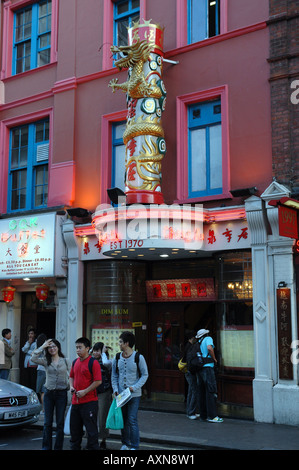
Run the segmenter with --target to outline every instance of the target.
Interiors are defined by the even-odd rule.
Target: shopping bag
[[[64,434],[66,435],[70,435],[70,421],[71,409],[71,405],[70,405],[65,419],[64,426]]]
[[[106,428],[116,430],[123,429],[124,425],[122,411],[120,407],[117,407],[115,398],[114,398],[110,407],[109,410],[106,421]]]
[[[178,363],[178,368],[181,372],[186,373],[188,371],[187,364],[185,361],[184,363],[182,359],[180,359]]]

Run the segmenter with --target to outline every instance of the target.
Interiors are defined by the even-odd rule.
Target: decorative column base
[[[299,389],[298,385],[282,384],[275,384],[273,391],[274,418],[275,424],[282,424],[286,425],[299,426],[299,417],[298,413],[299,405]]]
[[[273,381],[267,378],[263,379],[259,378],[253,380],[253,393],[254,415],[254,420],[258,422],[271,423],[275,422],[274,421],[273,396]]]
[[[138,204],[136,203],[143,204],[164,204],[164,199],[162,193],[159,192],[157,193],[150,191],[141,191],[137,190],[139,191],[130,191],[126,192],[126,204]]]

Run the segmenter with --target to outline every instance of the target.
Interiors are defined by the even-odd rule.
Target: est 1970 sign
[[[43,215],[22,217],[11,219],[4,219],[0,221],[0,279],[8,279],[28,277],[53,276],[54,272],[55,219],[55,214],[47,214]]]

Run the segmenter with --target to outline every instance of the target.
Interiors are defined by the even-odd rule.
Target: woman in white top
[[[45,415],[43,433],[43,439],[42,450],[52,450],[52,432],[54,409],[56,410],[56,437],[54,450],[62,450],[64,437],[64,419],[67,402],[67,391],[69,387],[69,373],[71,366],[70,361],[63,356],[60,344],[56,339],[49,339],[39,348],[34,351],[32,355],[32,362],[39,364],[44,366],[46,371],[46,380],[45,384],[46,390],[44,397],[44,411]]]

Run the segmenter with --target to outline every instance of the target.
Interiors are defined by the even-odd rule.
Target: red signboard
[[[278,205],[279,223],[279,235],[296,239],[299,238],[298,233],[298,228],[297,211],[288,207],[281,205],[279,207]]]
[[[170,283],[172,284],[167,284],[167,296],[170,297],[174,297],[175,299],[176,295],[176,287],[174,283]]]
[[[293,366],[291,360],[292,348],[291,350],[292,336],[291,311],[290,296],[290,288],[283,288],[281,289],[277,289],[277,314],[278,336],[279,369],[279,375],[280,379],[284,379],[293,380]]]
[[[214,280],[210,277],[205,279],[186,279],[164,280],[146,281],[147,295],[148,301],[153,302],[182,301],[197,301],[214,300],[216,299],[216,295],[214,287]]]

